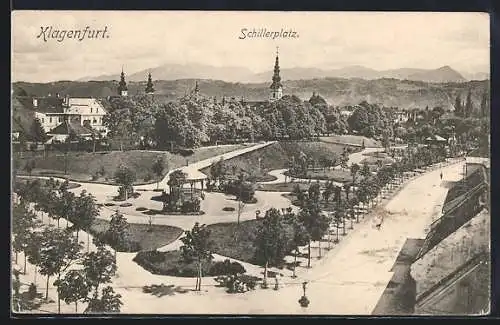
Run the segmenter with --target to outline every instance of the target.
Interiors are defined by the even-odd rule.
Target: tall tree
[[[489,102],[488,97],[486,92],[483,92],[482,97],[481,95],[480,112],[480,117],[486,117],[489,115],[488,104]]]
[[[258,264],[264,266],[264,287],[267,287],[267,271],[269,266],[275,266],[279,264],[287,253],[287,246],[286,248],[287,240],[286,234],[284,231],[284,222],[283,217],[280,211],[274,208],[272,208],[266,211],[265,216],[261,223],[258,224],[254,243],[254,247],[256,247],[255,255],[255,259]]]
[[[76,199],[74,205],[74,210],[75,212],[73,221],[72,219],[73,227],[77,231],[76,238],[78,241],[78,236],[79,230],[86,230],[89,228],[99,214],[99,207],[96,205],[95,198],[84,190],[80,194]],[[90,235],[87,230],[87,251],[89,250],[90,246]]]
[[[81,247],[74,236],[67,229],[56,229],[46,228],[43,232],[43,239],[41,243],[40,256],[40,264],[39,266],[40,274],[47,276],[46,297],[44,298],[48,299],[48,292],[49,280],[51,276],[57,275],[57,280],[60,280],[61,275],[80,258],[80,251]],[[60,313],[60,298],[58,292],[58,313]]]
[[[128,195],[129,193],[133,193],[133,188],[132,184],[135,182],[136,178],[136,173],[131,169],[124,165],[120,165],[116,171],[114,177],[116,183],[119,184],[121,189],[120,194],[124,195],[123,196],[126,201],[128,199]]]
[[[201,288],[203,263],[209,261],[213,258],[210,237],[210,230],[204,224],[200,226],[200,225],[197,221],[191,230],[185,231],[184,236],[180,239],[184,245],[181,248],[182,258],[187,262],[196,261],[198,269],[196,285],[195,290],[201,291]]]
[[[39,119],[35,118],[31,126],[31,134],[35,140],[35,144],[37,144],[40,142],[44,142],[47,137],[47,136],[43,127]]]
[[[163,175],[163,171],[165,170],[165,163],[163,157],[159,157],[154,163],[152,167],[152,169],[153,171],[157,177],[157,189],[159,188],[159,184]]]
[[[64,277],[58,280],[53,284],[57,286],[58,293],[61,300],[62,300],[67,304],[75,303],[75,312],[78,313],[78,302],[87,299],[90,292],[90,285],[85,277],[85,273],[81,270],[69,270]]]
[[[90,252],[85,254],[82,262],[83,270],[85,277],[90,289],[90,297],[87,298],[88,306],[84,313],[102,313],[119,312],[122,302],[120,301],[121,295],[115,294],[112,287],[108,286],[103,288],[102,291],[99,290],[102,285],[110,283],[117,270],[115,255],[100,243],[99,244],[96,251]],[[99,292],[102,295],[99,297]]]
[[[455,100],[454,111],[456,116],[461,117],[465,116],[464,115],[463,113],[464,113],[463,107],[462,100],[460,96],[460,94],[458,94]]]
[[[356,177],[359,171],[360,171],[360,167],[357,163],[353,163],[351,166],[351,173],[353,185],[355,185],[356,181]]]
[[[469,90],[468,94],[467,94],[463,117],[468,118],[473,116],[474,110],[474,109],[471,96],[471,91]]]
[[[287,222],[292,225],[293,232],[293,236],[291,239],[291,243],[294,248],[294,256],[293,273],[292,277],[296,277],[295,273],[297,264],[297,256],[300,252],[299,247],[307,244],[309,240],[307,230],[299,219],[297,215],[293,213],[288,214]]]
[[[105,233],[105,237],[108,243],[114,248],[115,252],[115,260],[116,258],[116,254],[117,250],[124,249],[126,250],[129,247],[126,247],[128,240],[129,235],[128,228],[129,230],[129,225],[125,217],[117,211],[111,217],[110,224],[109,222],[109,227]]]
[[[320,249],[319,253],[321,258],[321,241],[329,226],[329,220],[327,216],[322,213],[321,208],[319,202],[308,197],[305,203],[301,208],[299,214],[299,219],[302,223],[306,229],[309,235],[308,238],[308,267],[310,267],[311,257],[311,241],[318,241],[320,246],[319,249]]]

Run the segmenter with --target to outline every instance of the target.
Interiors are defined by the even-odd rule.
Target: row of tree
[[[67,190],[67,182],[61,184],[50,178],[44,185],[38,180],[19,185],[16,190],[19,200],[14,203],[13,214],[13,248],[16,255],[20,252],[24,252],[24,274],[28,260],[35,267],[34,274],[34,280],[31,285],[36,290],[36,277],[38,272],[47,277],[45,299],[48,299],[48,291],[50,278],[56,276],[54,284],[57,288],[59,313],[61,300],[67,303],[75,303],[75,310],[78,311],[78,302],[88,303],[85,312],[119,312],[121,303],[119,294],[115,294],[112,287],[102,285],[109,284],[116,271],[116,255],[105,248],[103,240],[93,240],[97,247],[97,251],[90,251],[90,236],[87,237],[87,248],[85,252],[82,243],[78,239],[79,231],[89,228],[99,211],[92,196],[84,192],[77,196]],[[115,238],[114,234],[123,232],[119,222],[112,222],[118,218],[113,218],[105,237]],[[59,221],[62,218],[67,220],[65,228],[61,228]],[[43,220],[44,214],[48,215],[49,224],[45,226]],[[57,227],[49,223],[51,219],[57,220]],[[68,221],[72,223],[70,227]]]

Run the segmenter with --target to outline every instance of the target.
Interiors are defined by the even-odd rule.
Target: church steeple
[[[270,87],[271,91],[270,96],[270,100],[272,101],[280,99],[282,96],[282,87],[280,72],[278,47],[277,47],[275,63],[274,67],[274,71],[272,79],[272,83]]]
[[[124,71],[123,70],[123,65],[122,68],[120,80],[118,88],[118,93],[122,96],[127,96],[128,92],[127,84],[126,84]]]
[[[148,76],[147,84],[145,89],[145,93],[148,94],[153,94],[155,90],[154,89],[152,79],[151,73],[149,73]]]
[[[195,81],[195,86],[194,93],[197,94],[199,93],[199,88],[198,81]]]

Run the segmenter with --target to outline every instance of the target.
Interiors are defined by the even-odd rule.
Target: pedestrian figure
[[[443,178],[443,173],[441,171],[440,176],[441,181]]]
[[[278,290],[279,288],[279,284],[277,275],[276,274],[275,281],[275,285],[274,290]]]

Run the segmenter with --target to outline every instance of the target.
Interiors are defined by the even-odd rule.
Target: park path
[[[281,290],[258,290],[236,295],[230,295],[219,289],[207,285],[206,292],[183,294],[159,298],[146,295],[136,290],[127,290],[124,300],[123,312],[138,313],[165,313],[179,314],[183,313],[240,314],[345,314],[359,315],[371,313],[392,276],[391,268],[399,252],[407,238],[422,238],[433,219],[439,214],[447,192],[446,182],[460,180],[463,164],[457,163],[446,167],[426,173],[411,181],[383,208],[384,220],[381,230],[376,230],[371,222],[360,223],[334,249],[330,250],[322,260],[317,261],[312,269],[298,269],[298,279],[281,279]],[[311,303],[307,309],[301,308],[298,303],[302,290],[301,283],[308,280],[307,295]],[[441,170],[443,171],[443,181],[438,177]],[[416,204],[416,202],[426,202],[426,204]]]
[[[366,154],[377,152],[382,152],[386,149],[375,147],[369,147],[371,148],[366,148],[358,152],[352,153],[349,155],[348,166],[350,166],[355,163],[358,164],[364,159],[367,158]],[[277,178],[271,181],[263,182],[258,182],[261,184],[272,184],[283,183],[287,179],[291,179],[283,174],[289,169],[277,169],[276,170],[272,170],[268,173]],[[309,179],[294,178],[295,181],[300,182],[309,182]],[[401,149],[407,146],[394,146],[391,148]],[[334,185],[339,186],[343,186],[343,183],[338,182],[334,182]],[[326,182],[326,180],[320,180],[320,184]],[[338,166],[334,168],[341,168]],[[317,182],[314,179],[313,182]]]

